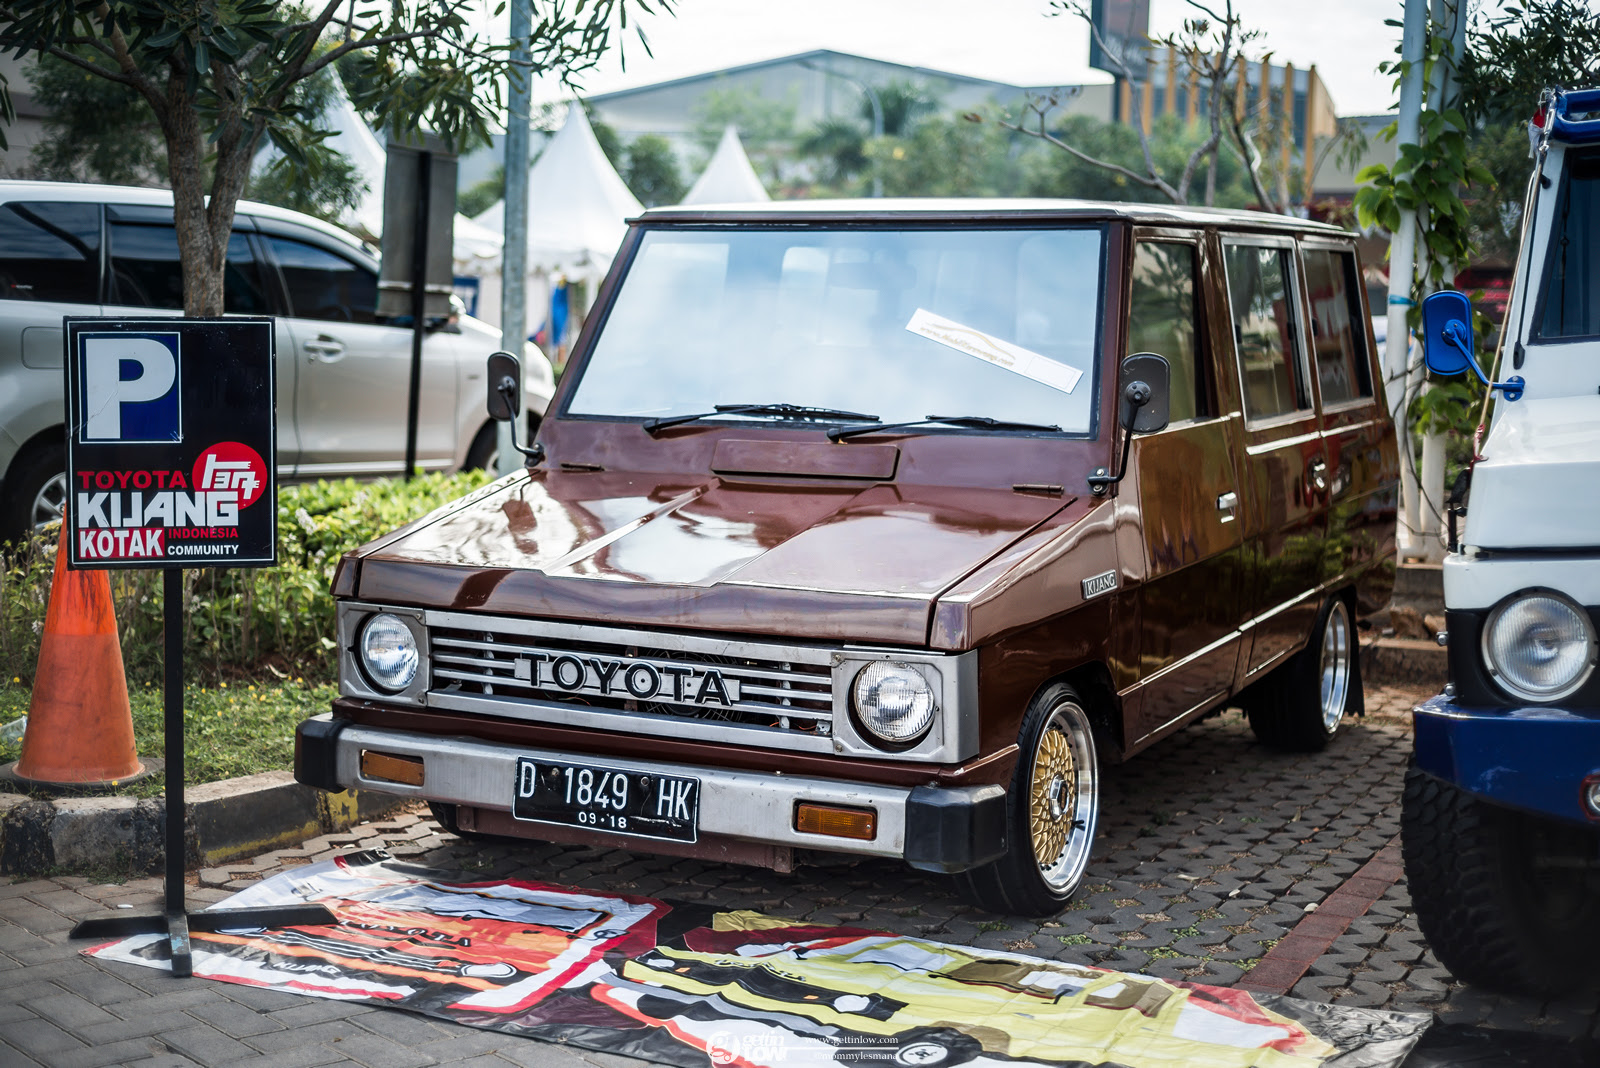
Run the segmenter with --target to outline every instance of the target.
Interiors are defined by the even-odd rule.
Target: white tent
[[[358,204],[338,220],[343,226],[380,238],[383,227],[383,204],[387,156],[385,147],[372,132],[355,108],[338,77],[333,75],[334,97],[320,117],[319,126],[334,132],[322,143],[349,159],[356,174],[367,187]],[[503,239],[498,232],[475,226],[459,212],[455,217],[453,256],[457,273],[476,275],[482,272],[485,263],[497,264]],[[255,168],[259,173],[278,155],[270,145],[257,156]]]
[[[642,212],[642,207],[609,162],[594,135],[581,104],[573,102],[563,127],[551,138],[533,166],[529,178],[528,271],[564,274],[575,277],[600,277],[605,273],[626,231],[625,219]],[[473,221],[491,230],[503,233],[505,204],[502,199]]]
[[[735,127],[728,125],[716,150],[706,167],[682,201],[682,205],[711,204],[726,204],[769,201],[770,197],[755,172],[743,148]]]

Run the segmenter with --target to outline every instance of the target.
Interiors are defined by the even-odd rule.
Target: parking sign
[[[272,320],[263,318],[129,320],[67,317],[65,366],[67,379],[69,496],[66,528],[71,566],[89,568],[187,568],[213,566],[269,566],[276,563],[274,336]]]

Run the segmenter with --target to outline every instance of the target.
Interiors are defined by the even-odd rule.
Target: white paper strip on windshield
[[[906,326],[907,330],[961,352],[1064,392],[1071,393],[1083,375],[1082,371],[968,326],[963,325],[918,307]]]

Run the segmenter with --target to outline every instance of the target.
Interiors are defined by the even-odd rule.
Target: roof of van
[[[1246,210],[1062,199],[947,198],[877,198],[871,199],[803,200],[724,205],[668,206],[649,209],[635,221],[648,223],[665,222],[757,221],[801,222],[840,218],[881,221],[931,219],[984,221],[1117,219],[1150,225],[1218,226],[1343,235],[1351,232],[1331,224],[1289,216]]]
[[[146,187],[78,183],[0,179],[0,203],[11,201],[61,201],[159,206],[171,206],[174,200],[171,190]],[[272,205],[240,199],[235,212],[299,224],[346,243],[365,248],[367,244],[348,231],[308,215]]]

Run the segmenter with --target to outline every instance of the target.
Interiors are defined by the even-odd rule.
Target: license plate
[[[541,761],[519,757],[513,789],[512,814],[516,819],[573,826],[642,837],[689,842],[697,841],[700,780],[692,777],[662,775],[576,763]]]

